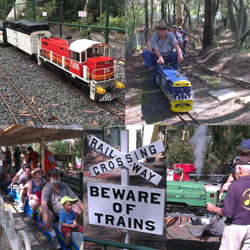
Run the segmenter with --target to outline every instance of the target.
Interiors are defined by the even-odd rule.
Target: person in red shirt
[[[37,168],[38,167],[38,163],[39,157],[38,153],[34,151],[32,147],[28,147],[27,149],[29,158],[29,160],[32,159],[34,163],[34,168]]]
[[[45,155],[44,168],[45,173],[47,173],[51,171],[52,169],[56,167],[54,157],[52,153],[46,148],[48,147],[45,147],[45,153],[44,151]]]

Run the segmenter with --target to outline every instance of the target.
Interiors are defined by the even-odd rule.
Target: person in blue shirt
[[[65,238],[66,249],[71,249],[70,247],[70,243],[71,239],[72,231],[76,231],[84,233],[83,232],[83,228],[82,226],[77,224],[76,219],[75,213],[72,209],[72,203],[77,201],[77,199],[70,198],[69,196],[65,196],[61,199],[61,203],[63,207],[59,214],[59,222],[61,226],[61,230],[63,235]]]

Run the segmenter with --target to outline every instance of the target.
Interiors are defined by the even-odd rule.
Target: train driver
[[[148,69],[148,70],[152,71],[157,64],[171,64],[174,69],[178,71],[179,63],[183,61],[183,58],[182,53],[177,40],[173,33],[167,31],[168,26],[164,23],[160,23],[156,28],[157,32],[154,33],[150,39],[148,43],[147,50],[144,50],[142,54],[144,61],[145,65]],[[177,51],[172,51],[175,49]]]
[[[230,186],[223,204],[223,208],[216,207],[214,204],[210,203],[207,204],[207,210],[228,218],[226,225],[224,229],[220,249],[218,250],[223,250],[250,249],[250,157],[241,157],[237,160],[235,168],[235,174],[236,180]]]

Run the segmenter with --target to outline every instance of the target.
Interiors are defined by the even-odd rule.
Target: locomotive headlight
[[[216,198],[216,194],[214,193],[210,193],[209,196],[209,198],[214,199]]]

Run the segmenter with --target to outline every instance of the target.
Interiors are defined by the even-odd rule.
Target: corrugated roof
[[[0,146],[17,145],[31,143],[40,143],[43,137],[46,142],[58,140],[68,139],[75,138],[83,138],[83,126],[77,125],[49,125],[27,126],[22,126],[15,125],[11,126],[0,127]]]

